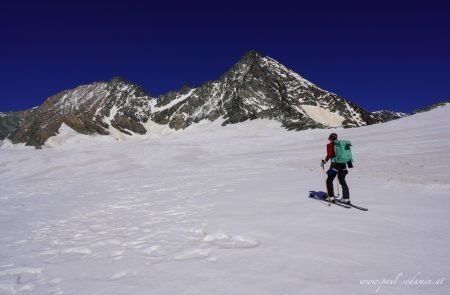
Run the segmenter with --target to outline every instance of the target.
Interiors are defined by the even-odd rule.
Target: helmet
[[[331,133],[328,138],[330,140],[334,140],[332,141],[337,140],[337,134],[335,133]]]

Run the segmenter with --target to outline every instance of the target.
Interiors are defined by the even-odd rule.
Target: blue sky
[[[246,50],[255,50],[277,60],[325,90],[331,91],[371,111],[386,109],[408,112],[450,98],[450,1],[442,0],[414,1],[347,1],[234,1],[130,1],[118,3],[110,1],[11,1],[2,4],[0,15],[0,111],[22,110],[41,104],[46,98],[60,91],[96,81],[108,80],[114,76],[120,76],[142,86],[149,94],[156,95],[178,89],[185,83],[194,86],[216,79],[237,61]]]

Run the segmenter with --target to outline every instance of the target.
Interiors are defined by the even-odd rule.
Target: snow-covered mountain
[[[379,123],[386,122],[409,116],[409,114],[401,112],[397,112],[386,110],[379,110],[381,111],[376,111],[371,113],[372,118],[373,118]]]
[[[259,118],[268,118],[281,121],[285,128],[299,130],[313,128],[340,127],[353,127],[366,125],[374,122],[370,114],[353,104],[336,95],[321,89],[271,58],[262,56],[256,52],[250,51],[243,55],[239,62],[217,80],[206,83],[197,89],[186,89],[182,92],[175,92],[159,97],[157,101],[164,109],[153,116],[156,122],[166,124],[177,129],[186,127],[193,123],[206,119],[213,121],[221,116],[225,119],[224,125]]]
[[[0,139],[8,138],[14,143],[23,143],[38,147],[44,144],[48,138],[57,134],[63,123],[78,132],[84,134],[113,134],[118,132],[129,135],[152,132],[153,123],[164,125],[176,130],[183,129],[195,123],[205,120],[213,121],[219,118],[224,120],[223,125],[231,124],[259,118],[268,118],[280,121],[285,128],[299,130],[314,128],[343,127],[356,127],[380,122],[381,117],[375,117],[356,105],[334,94],[321,89],[271,58],[251,51],[244,54],[238,62],[217,80],[206,82],[200,87],[191,89],[187,87],[153,98],[146,94],[139,86],[115,77],[111,81],[83,85],[71,90],[67,90],[50,97],[39,107],[11,116],[0,117],[0,126],[9,126],[0,130]]]
[[[25,114],[19,113],[20,117],[10,119],[19,126],[9,136],[12,142],[17,143],[24,142],[28,145],[41,146],[48,138],[57,134],[63,122],[78,132],[84,134],[110,134],[112,129],[128,134],[135,133],[142,134],[146,133],[146,129],[141,125],[149,120],[152,100],[138,86],[114,77],[111,81],[80,86],[72,90],[67,90],[50,97],[39,107],[29,110]],[[0,121],[5,121],[5,116]]]

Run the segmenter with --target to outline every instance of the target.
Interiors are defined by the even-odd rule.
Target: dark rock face
[[[63,123],[80,133],[108,135],[114,130],[130,135],[137,134],[145,134],[151,127],[148,121],[167,126],[176,130],[184,129],[192,124],[205,120],[213,121],[219,118],[224,118],[223,125],[232,124],[259,118],[266,118],[280,121],[284,127],[290,130],[300,130],[314,128],[343,127],[354,127],[377,123],[384,118],[376,117],[341,97],[323,90],[269,57],[264,57],[253,51],[244,54],[239,61],[217,80],[207,82],[197,88],[184,87],[179,91],[173,91],[155,98],[149,97],[139,86],[115,77],[111,81],[83,85],[71,90],[67,90],[50,97],[39,107],[19,113],[0,114],[0,139],[8,138],[14,143],[24,142],[28,145],[41,147],[49,137],[57,135],[59,129]]]
[[[4,113],[0,113],[0,140],[4,140],[7,136],[19,128],[19,127],[29,111],[26,111],[22,112],[16,112]]]

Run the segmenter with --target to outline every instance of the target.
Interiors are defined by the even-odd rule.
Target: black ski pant
[[[346,175],[348,174],[348,170],[346,168],[345,164],[332,164],[329,170],[327,171],[328,177],[326,181],[327,186],[328,196],[334,196],[334,193],[333,182],[336,176],[337,176],[340,184],[341,184],[342,188],[343,198],[348,200],[349,196],[349,189],[347,184],[345,180]]]

